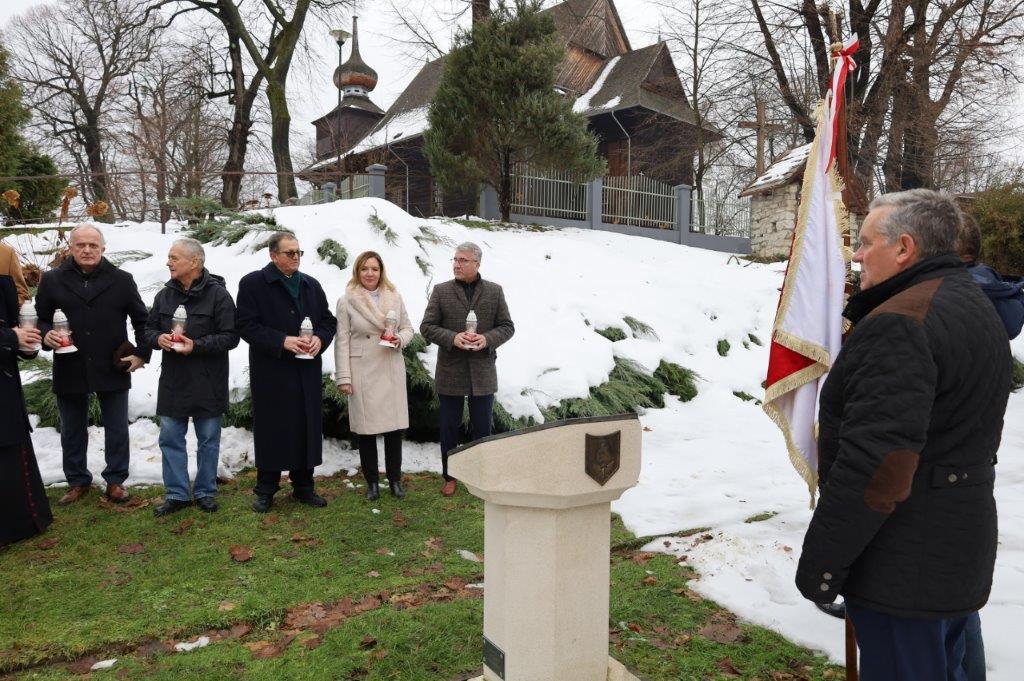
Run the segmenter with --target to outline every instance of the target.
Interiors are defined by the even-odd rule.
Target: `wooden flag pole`
[[[836,138],[836,159],[837,171],[843,183],[842,199],[849,215],[863,212],[864,207],[858,199],[861,192],[857,192],[859,186],[853,178],[849,165],[849,154],[847,142],[847,124],[846,107],[842,105],[838,112],[839,116],[836,122],[839,132]],[[845,655],[846,681],[858,681],[858,650],[854,626],[847,611],[845,618]],[[829,18],[833,36],[836,42],[831,45],[831,65],[834,70],[843,47],[840,36],[836,12],[829,8]],[[852,243],[850,224],[848,220],[843,227],[842,239],[844,247],[850,248]],[[851,262],[847,262],[847,277],[846,292],[848,297],[852,292]],[[845,97],[845,92],[832,92],[833,97]]]

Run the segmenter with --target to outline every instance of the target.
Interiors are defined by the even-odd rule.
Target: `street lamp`
[[[338,191],[341,187],[343,177],[341,157],[342,151],[340,123],[340,114],[342,98],[342,89],[340,81],[343,61],[343,45],[352,34],[342,29],[335,29],[330,31],[330,34],[336,42],[338,46],[338,67],[334,76],[334,83],[338,89],[338,93],[336,114],[334,122],[334,136],[337,153],[338,167],[339,174]]]

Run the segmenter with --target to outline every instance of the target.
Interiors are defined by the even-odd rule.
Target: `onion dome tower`
[[[375,88],[378,82],[378,73],[364,62],[359,52],[359,45],[357,23],[357,17],[353,17],[352,44],[351,54],[348,60],[336,69],[333,78],[335,86],[342,90],[345,100],[354,97],[368,99],[369,92]]]

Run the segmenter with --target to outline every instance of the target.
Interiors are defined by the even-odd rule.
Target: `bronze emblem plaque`
[[[617,431],[608,435],[598,436],[586,434],[585,439],[586,443],[585,450],[585,472],[599,484],[603,486],[620,468],[620,453],[621,431]]]

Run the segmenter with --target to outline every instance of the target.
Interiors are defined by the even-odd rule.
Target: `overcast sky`
[[[392,18],[382,11],[386,4],[381,0],[360,0],[355,12],[359,15],[360,52],[366,62],[379,73],[379,83],[370,98],[385,111],[413,77],[419,66],[399,55],[394,42],[386,36],[396,34]],[[337,45],[326,31],[317,26],[317,33],[307,34],[310,42],[317,52],[320,63],[309,66],[293,66],[293,73],[289,80],[289,95],[293,135],[300,135],[302,140],[296,139],[293,151],[297,158],[301,143],[313,138],[312,121],[336,106],[337,90],[330,81],[337,62]],[[656,41],[656,29],[659,10],[646,0],[615,0],[633,48],[650,44]],[[0,10],[0,26],[5,26],[22,12],[33,6],[46,4],[46,0],[3,0]],[[351,31],[350,17],[342,28]],[[345,45],[344,55],[347,60],[350,46]]]
[[[304,148],[313,138],[312,121],[336,106],[337,92],[330,80],[337,63],[337,47],[324,26],[307,22],[307,37],[316,54],[317,64],[294,64],[289,81],[289,96],[293,136],[293,155],[299,163],[304,156]],[[360,37],[360,51],[365,61],[379,73],[379,84],[370,98],[385,111],[417,72],[418,65],[401,56],[399,48],[389,36],[402,35],[394,28],[394,20],[385,9],[385,0],[357,0],[355,13],[359,15]],[[656,41],[661,10],[654,0],[614,0],[633,48],[643,47]],[[19,14],[32,6],[45,4],[47,0],[3,0],[0,10],[0,26],[5,26]],[[1009,140],[997,151],[1018,157],[1024,156],[1024,142],[1014,151],[1006,147],[1013,140]],[[420,5],[430,0],[397,0]],[[451,26],[446,35],[434,36],[449,39],[454,30]],[[351,30],[350,16],[342,27]],[[437,0],[438,5],[447,5],[446,0]],[[349,54],[349,46],[345,45],[345,59]],[[546,0],[545,5],[555,4],[555,0]]]

